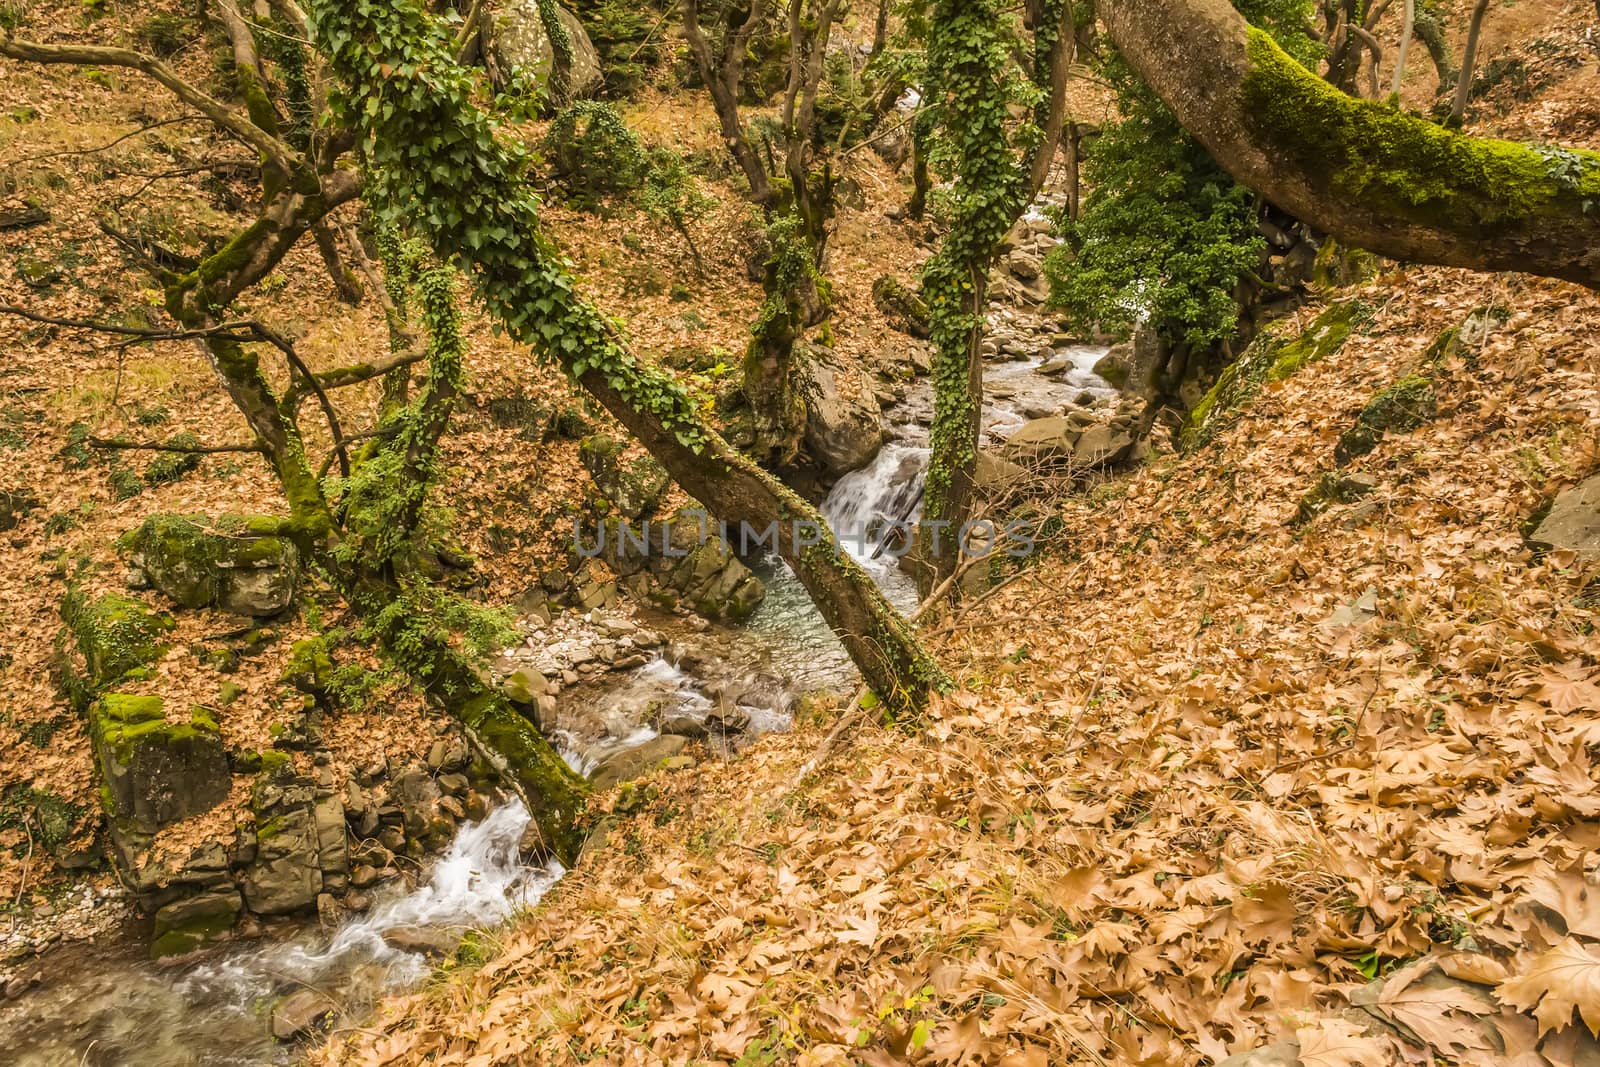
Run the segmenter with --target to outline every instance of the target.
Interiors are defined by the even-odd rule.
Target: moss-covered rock
[[[155,515],[119,542],[129,553],[131,563],[143,571],[153,585],[182,606],[190,608],[217,607],[237,614],[259,616],[276,614],[291,604],[300,576],[300,555],[293,541],[282,533],[282,521],[271,517],[228,517],[213,523],[203,515]]]
[[[229,794],[231,777],[218,726],[205,710],[195,709],[187,720],[167,721],[162,697],[108,692],[89,708],[89,723],[103,788],[102,793],[107,815],[116,823],[140,833],[153,833],[164,826],[212,808]]]
[[[282,681],[301,692],[320,699],[327,694],[332,683],[334,667],[326,640],[320,637],[298,640],[292,645],[289,659],[282,676]]]
[[[1369,317],[1372,309],[1359,299],[1332,303],[1304,331],[1295,336],[1284,321],[1266,326],[1237,361],[1228,367],[1192,411],[1180,437],[1183,449],[1192,450],[1209,443],[1217,434],[1231,424],[1238,411],[1257,395],[1264,383],[1285,380],[1310,363],[1316,362],[1340,350],[1358,325]]]
[[[1325,472],[1317,483],[1300,501],[1295,518],[1297,524],[1309,521],[1333,506],[1352,503],[1371,494],[1376,488],[1376,481],[1367,475]]]
[[[1409,375],[1377,394],[1362,411],[1356,423],[1340,437],[1335,449],[1335,462],[1342,467],[1354,458],[1371,453],[1387,433],[1408,433],[1414,431],[1436,416],[1437,400],[1430,378],[1418,375]]]
[[[153,939],[150,946],[150,957],[155,959],[192,952],[217,939],[231,930],[243,908],[238,890],[228,888],[173,902],[157,910],[154,919]]]
[[[872,290],[873,302],[892,329],[913,337],[925,339],[931,337],[931,326],[928,307],[919,293],[892,275],[883,275],[875,280]]]
[[[91,599],[78,588],[70,589],[62,606],[63,617],[86,662],[90,687],[100,689],[125,677],[131,672],[159,659],[169,648],[165,638],[176,625],[170,615],[155,611],[139,600],[118,594],[108,594]]]
[[[1361,249],[1344,246],[1332,237],[1327,237],[1318,250],[1312,269],[1312,284],[1320,288],[1334,289],[1357,285],[1367,281],[1376,275],[1378,267],[1377,257]]]

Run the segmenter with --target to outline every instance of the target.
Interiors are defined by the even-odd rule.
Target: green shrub
[[[627,126],[616,108],[602,101],[584,100],[564,108],[553,121],[543,144],[543,149],[552,166],[554,176],[568,189],[575,205],[593,210],[604,197],[631,193],[644,186],[651,169],[651,160],[640,139]]]

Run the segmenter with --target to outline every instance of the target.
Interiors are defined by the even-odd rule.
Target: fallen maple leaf
[[[1313,1026],[1302,1027],[1295,1032],[1300,1045],[1299,1060],[1302,1067],[1365,1067],[1391,1061],[1391,1048],[1386,1042],[1363,1035],[1359,1028],[1340,1018],[1322,1018]]]
[[[1539,1022],[1541,1036],[1550,1030],[1563,1028],[1571,1024],[1573,1009],[1577,1009],[1593,1035],[1600,1037],[1600,957],[1574,939],[1568,938],[1559,945],[1536,958],[1526,972],[1500,984],[1495,991],[1503,1001],[1525,1011],[1536,1008],[1535,1015]]]

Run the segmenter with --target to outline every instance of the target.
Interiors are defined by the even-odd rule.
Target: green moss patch
[[[1202,447],[1233,422],[1233,416],[1258,394],[1263,383],[1287,379],[1306,366],[1340,350],[1358,325],[1370,318],[1371,308],[1360,300],[1351,300],[1332,303],[1300,334],[1291,337],[1283,321],[1266,326],[1238,360],[1228,367],[1192,411],[1179,440],[1186,451]]]
[[[171,615],[153,610],[139,600],[113,593],[91,599],[75,587],[67,593],[62,609],[63,617],[87,663],[90,683],[97,690],[124,678],[132,671],[157,661],[169,648],[164,638],[176,627]]]
[[[1458,232],[1537,217],[1575,217],[1600,210],[1600,155],[1584,151],[1533,147],[1500,140],[1464,136],[1379,103],[1352,98],[1321,79],[1286,54],[1264,31],[1251,29],[1248,48],[1250,69],[1243,83],[1246,115],[1262,134],[1289,153],[1328,190],[1363,201],[1373,212],[1420,225]]]
[[[1335,460],[1341,467],[1355,458],[1372,452],[1387,433],[1411,433],[1436,416],[1437,400],[1430,378],[1418,375],[1409,375],[1377,394],[1362,411],[1355,425],[1342,435],[1335,449]]]

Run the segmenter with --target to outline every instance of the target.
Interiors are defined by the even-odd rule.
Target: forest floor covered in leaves
[[[739,762],[655,779],[606,835],[481,967],[389,1005],[368,1031],[336,1038],[321,1063],[683,1062],[1198,1063],[1280,1040],[1298,1040],[1301,1063],[1571,1063],[1600,1017],[1599,785],[1592,767],[1600,737],[1595,564],[1527,549],[1521,528],[1543,499],[1600,461],[1600,300],[1567,284],[1417,269],[1385,274],[1357,293],[1374,315],[1341,351],[1266,391],[1207,449],[1156,464],[1062,506],[1065,550],[934,635],[963,686],[913,727],[865,726],[817,773],[795,782],[831,724],[769,738]],[[1375,479],[1373,495],[1296,525],[1298,503],[1332,467],[1332,447],[1376,391],[1419,369],[1433,380],[1438,416],[1414,433],[1389,437],[1352,469]],[[1506,308],[1510,318],[1436,367],[1421,364],[1434,337],[1480,305]]]
[[[452,963],[440,978],[314,1054],[324,1064],[601,1062],[1191,1064],[1290,1039],[1307,1067],[1394,1062],[1568,1064],[1596,1056],[1587,1028],[1600,1028],[1600,665],[1595,564],[1527,548],[1522,531],[1541,503],[1600,464],[1600,299],[1557,282],[1393,266],[1358,290],[1327,295],[1368,305],[1360,330],[1339,352],[1264,390],[1212,444],[1053,503],[1063,522],[1050,554],[957,620],[931,620],[927,632],[961,687],[913,725],[862,725],[813,774],[796,781],[835,724],[826,715],[764,740],[738,762],[708,764],[597,800],[606,829],[577,868],[522,922],[495,934],[481,964]],[[84,435],[238,441],[244,429],[194,350],[179,343],[121,349],[115,339],[0,320],[0,491],[30,490],[34,500],[0,546],[0,595],[10,612],[0,700],[0,781],[5,797],[44,791],[87,813],[95,802],[86,742],[51,680],[67,578],[109,588],[122,581],[114,540],[154,511],[274,511],[281,505],[252,457],[208,457],[185,479],[128,490],[147,462],[86,453]],[[109,319],[147,308],[154,294],[95,226],[108,195],[192,251],[243,215],[224,183],[143,185],[151,171],[185,166],[214,147],[176,123],[110,151],[80,154],[168,114],[133,75],[38,70],[0,65],[0,93],[32,108],[0,116],[6,196],[43,196],[52,222],[8,238],[0,300],[58,316]],[[474,321],[469,389],[441,491],[499,603],[516,598],[585,483],[574,440],[537,429],[566,411],[603,425],[561,381]],[[673,233],[635,217],[601,219],[553,207],[548,216],[597,300],[663,361],[680,349],[722,349],[734,365],[761,294],[740,264],[744,210],[725,188],[700,251],[721,269],[699,279]],[[927,241],[881,214],[905,196],[900,180],[863,159],[865,209],[842,212],[834,265],[840,350],[866,360],[899,343],[870,305],[871,279],[888,270],[910,281]],[[248,309],[285,327],[317,370],[382,350],[381,314],[334,303],[314,252],[303,249]],[[258,744],[281,714],[281,654],[269,651],[225,679],[194,650],[230,621],[197,613],[185,616],[161,683],[206,704],[230,681],[241,687],[221,725],[231,744]],[[1300,502],[1333,467],[1333,445],[1375,393],[1415,371],[1430,377],[1437,417],[1355,462],[1373,492],[1296,523]],[[1596,145],[1594,61],[1538,81],[1549,50],[1526,55],[1535,87],[1486,127],[1513,137]],[[420,700],[399,690],[341,721],[340,761],[427,740]],[[636,104],[629,119],[687,152],[716,146],[710,113],[669,97]],[[1505,316],[1435,365],[1423,353],[1479,307]],[[0,895],[19,902],[50,878],[42,860],[0,864]],[[0,848],[35,855],[27,829],[0,819]],[[350,413],[372,408],[374,390],[340,396]],[[279,627],[275,648],[311,630],[299,619]],[[694,386],[709,396],[721,375],[703,371]],[[176,61],[205,78],[203,52]]]

